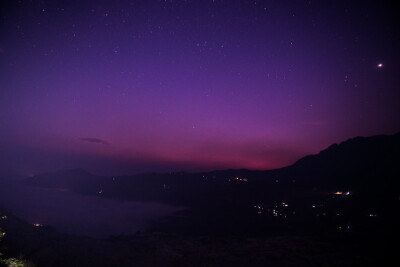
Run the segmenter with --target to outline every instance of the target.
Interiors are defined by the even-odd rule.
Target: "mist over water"
[[[83,196],[68,192],[29,186],[20,181],[0,179],[0,205],[13,212],[14,215],[31,223],[35,223],[52,226],[59,231],[64,233],[97,237],[106,237],[111,235],[130,234],[136,233],[139,230],[143,230],[148,222],[171,214],[181,208],[171,206],[159,203],[153,203],[131,202],[106,199],[94,196]]]

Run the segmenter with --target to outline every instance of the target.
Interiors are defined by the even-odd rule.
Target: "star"
[[[381,64],[380,62],[377,66],[378,68],[382,68],[383,66],[382,62]]]

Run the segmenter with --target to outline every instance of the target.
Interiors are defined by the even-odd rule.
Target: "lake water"
[[[33,224],[49,225],[54,227],[59,231],[65,233],[90,236],[95,237],[106,237],[111,235],[132,234],[144,229],[149,221],[154,220],[170,215],[174,212],[183,209],[159,203],[128,202],[102,198],[94,196],[84,196],[69,192],[33,187],[14,180],[0,180],[0,205],[7,209],[12,211],[14,215]]]

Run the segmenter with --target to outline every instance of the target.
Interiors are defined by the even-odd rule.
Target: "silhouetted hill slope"
[[[346,141],[339,144],[335,144],[315,155],[307,156],[301,159],[294,164],[281,171],[287,176],[296,176],[300,182],[306,183],[310,185],[326,187],[336,186],[338,189],[343,188],[355,188],[363,190],[377,190],[382,189],[389,190],[394,189],[393,186],[399,185],[400,163],[400,133],[393,135],[381,135],[369,137],[357,137]]]
[[[222,202],[231,201],[232,197],[257,200],[266,198],[272,194],[290,195],[294,196],[294,192],[314,190],[325,191],[347,190],[361,192],[378,196],[386,195],[396,199],[398,195],[400,168],[400,133],[393,135],[381,135],[369,137],[357,137],[338,144],[332,145],[318,154],[304,157],[291,166],[279,169],[266,171],[236,170],[226,170],[198,173],[178,173],[158,174],[152,173],[129,176],[109,177],[93,175],[81,169],[42,174],[29,179],[29,183],[34,185],[72,191],[84,194],[96,194],[100,196],[143,201],[159,201],[181,205],[187,205],[200,202],[205,198],[212,199],[216,202]],[[237,183],[234,179],[236,177],[247,178],[246,182]]]

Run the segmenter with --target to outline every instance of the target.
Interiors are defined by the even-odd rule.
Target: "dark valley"
[[[395,249],[387,244],[393,244],[399,236],[399,216],[400,194],[399,190],[400,134],[368,137],[358,137],[330,147],[316,155],[308,156],[285,168],[270,171],[226,170],[198,173],[174,173],[162,174],[152,173],[130,176],[97,176],[80,169],[41,174],[21,179],[20,183],[31,188],[43,188],[52,192],[69,193],[124,203],[133,202],[153,204],[157,203],[177,208],[159,217],[146,220],[145,225],[134,233],[124,232],[124,227],[109,234],[100,228],[102,235],[94,231],[86,234],[60,231],[57,225],[48,225],[45,218],[35,222],[17,219],[12,213],[12,207],[3,207],[0,227],[7,233],[1,242],[7,246],[5,254],[16,255],[20,252],[29,260],[40,265],[86,265],[89,259],[98,265],[133,264],[137,261],[144,265],[151,265],[155,260],[158,264],[179,265],[192,264],[196,261],[199,266],[242,264],[256,265],[261,264],[276,264],[287,261],[297,266],[318,265],[373,265],[385,259],[394,258]],[[95,227],[98,217],[89,215],[82,216],[82,224],[87,223]],[[93,257],[79,254],[74,246],[84,246],[87,253],[94,253]],[[22,241],[21,231],[29,235],[28,242]],[[300,256],[302,250],[309,250],[309,257]],[[268,260],[271,254],[279,258],[276,262]],[[48,262],[48,257],[54,257],[54,262]],[[100,251],[107,251],[104,255],[96,254]],[[153,205],[142,209],[154,209]],[[40,259],[43,252],[46,260]]]

